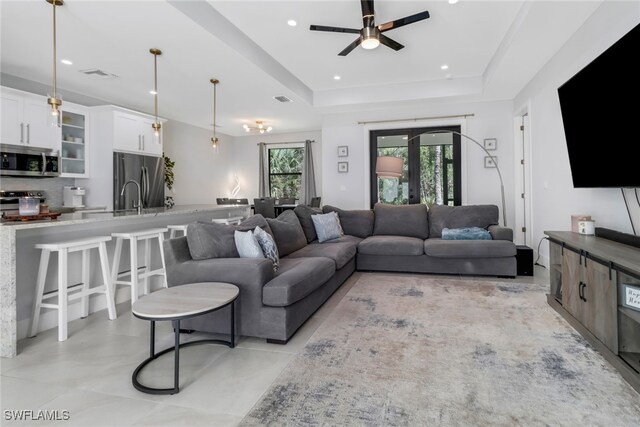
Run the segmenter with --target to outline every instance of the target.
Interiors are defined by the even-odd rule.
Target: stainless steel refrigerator
[[[128,184],[124,196],[120,195],[123,185],[130,180],[135,180],[140,186],[143,208],[164,207],[164,163],[162,157],[148,156],[117,152],[113,152],[113,172],[114,181],[113,192],[114,210],[131,209],[138,199],[137,189],[135,184]]]

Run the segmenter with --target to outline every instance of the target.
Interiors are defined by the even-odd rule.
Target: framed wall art
[[[338,162],[338,172],[341,173],[348,173],[348,162]]]
[[[338,149],[338,157],[348,157],[348,146],[339,146]]]

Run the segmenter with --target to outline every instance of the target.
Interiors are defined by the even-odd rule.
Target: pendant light
[[[211,138],[212,147],[217,153],[219,144],[219,140],[216,135],[216,87],[220,80],[214,79],[210,79],[210,81],[213,85],[213,135]]]
[[[157,80],[158,82],[157,73],[157,56],[162,54],[161,50],[156,48],[151,48],[150,52],[154,57],[154,112],[155,120],[152,126],[154,131],[153,135],[154,143],[159,144],[160,142],[161,124],[158,118],[158,93]]]
[[[48,95],[47,102],[51,107],[51,111],[49,123],[52,127],[60,127],[61,123],[60,116],[60,108],[62,104],[61,97],[57,97],[57,62],[56,17],[56,6],[61,6],[64,4],[63,0],[45,0],[53,6],[53,91],[52,95]]]

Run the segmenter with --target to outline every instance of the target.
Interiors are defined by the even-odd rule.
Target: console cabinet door
[[[582,305],[582,323],[603,343],[615,354],[618,354],[617,309],[616,274],[615,270],[610,270],[609,267],[591,260],[587,260],[586,265],[586,276],[584,280],[583,296],[585,300]]]
[[[564,308],[574,317],[584,325],[584,321],[581,314],[583,313],[582,306],[583,302],[580,298],[580,288],[583,281],[583,269],[581,255],[565,248],[562,258],[562,303]]]

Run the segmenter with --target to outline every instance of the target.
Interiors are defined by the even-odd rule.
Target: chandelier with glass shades
[[[245,124],[242,125],[246,132],[248,132],[255,131],[260,133],[261,134],[272,131],[272,126],[266,125],[261,121],[256,121],[256,126]]]

